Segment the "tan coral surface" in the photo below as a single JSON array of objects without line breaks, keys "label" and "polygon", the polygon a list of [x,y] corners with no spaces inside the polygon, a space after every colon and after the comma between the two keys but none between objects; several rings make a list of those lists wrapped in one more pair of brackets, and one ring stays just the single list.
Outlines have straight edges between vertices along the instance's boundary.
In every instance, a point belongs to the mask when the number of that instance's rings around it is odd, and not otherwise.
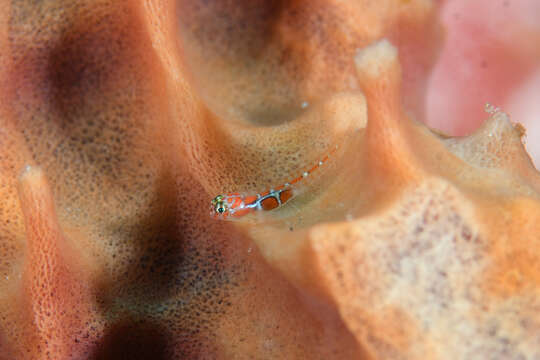
[{"label": "tan coral surface", "polygon": [[[511,124],[503,111],[493,111],[482,129],[467,138],[449,138],[420,125],[427,75],[442,39],[436,6],[428,0],[340,1],[167,1],[53,0],[45,2],[2,0],[0,8],[0,359],[536,359],[540,358],[540,240],[539,177],[521,143],[522,128]],[[216,221],[208,216],[209,200],[218,193],[233,191],[258,192],[277,185],[315,161],[338,143],[339,147],[326,166],[303,183],[300,194],[280,209],[234,222]]]}]

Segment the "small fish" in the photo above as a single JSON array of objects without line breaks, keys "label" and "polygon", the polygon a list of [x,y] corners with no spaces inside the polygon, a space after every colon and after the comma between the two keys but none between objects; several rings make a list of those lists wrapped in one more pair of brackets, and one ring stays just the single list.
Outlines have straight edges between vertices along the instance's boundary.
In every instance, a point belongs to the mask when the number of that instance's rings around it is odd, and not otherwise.
[{"label": "small fish", "polygon": [[338,149],[337,144],[327,155],[311,168],[292,180],[277,187],[255,195],[248,196],[237,193],[222,194],[215,197],[211,202],[211,216],[217,219],[226,220],[236,219],[256,211],[269,211],[281,207],[294,197],[295,193],[295,187],[304,179],[311,175],[329,160],[331,155]]}]

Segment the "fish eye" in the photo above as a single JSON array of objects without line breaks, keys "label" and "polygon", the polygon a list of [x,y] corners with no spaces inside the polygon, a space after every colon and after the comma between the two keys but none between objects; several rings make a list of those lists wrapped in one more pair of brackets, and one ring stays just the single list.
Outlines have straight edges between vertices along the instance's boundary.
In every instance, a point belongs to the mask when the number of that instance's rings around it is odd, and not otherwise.
[{"label": "fish eye", "polygon": [[223,195],[219,195],[212,199],[211,205],[212,211],[216,214],[222,215],[226,213],[228,210],[227,204],[224,201],[224,197]]},{"label": "fish eye", "polygon": [[215,208],[215,210],[218,214],[222,214],[226,212],[227,209],[226,208],[224,204],[222,203],[218,203]]}]

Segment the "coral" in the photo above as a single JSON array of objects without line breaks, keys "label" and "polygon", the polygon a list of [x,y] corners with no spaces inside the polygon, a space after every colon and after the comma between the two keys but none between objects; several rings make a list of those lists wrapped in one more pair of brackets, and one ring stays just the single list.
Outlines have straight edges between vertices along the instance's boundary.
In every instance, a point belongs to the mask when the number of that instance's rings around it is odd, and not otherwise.
[{"label": "coral", "polygon": [[[540,340],[539,177],[521,142],[525,131],[498,109],[490,108],[487,122],[473,134],[459,139],[441,134],[419,123],[435,123],[424,109],[430,74],[444,39],[438,5],[428,0],[340,1],[165,1],[0,1],[0,359],[229,359],[233,358],[352,359],[538,359]],[[302,191],[281,208],[234,222],[218,221],[208,216],[209,200],[219,193],[234,191],[257,192],[279,184],[338,145],[325,167],[302,183]],[[520,70],[520,77],[526,77],[532,66]]]}]

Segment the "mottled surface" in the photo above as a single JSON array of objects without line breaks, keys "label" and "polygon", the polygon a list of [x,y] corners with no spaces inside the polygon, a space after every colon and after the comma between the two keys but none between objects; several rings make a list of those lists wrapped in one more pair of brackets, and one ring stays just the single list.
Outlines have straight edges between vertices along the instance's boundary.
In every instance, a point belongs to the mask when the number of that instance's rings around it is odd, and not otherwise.
[{"label": "mottled surface", "polygon": [[[106,1],[4,1],[0,6],[0,359],[474,359],[538,359],[540,346],[539,291],[540,286],[538,176],[521,144],[521,128],[513,126],[503,112],[495,112],[478,132],[466,138],[447,138],[416,123],[410,118],[436,123],[425,110],[426,89],[433,89],[427,78],[445,38],[438,7],[428,0],[340,1]],[[215,194],[232,191],[259,192],[283,182],[314,163],[337,143],[339,147],[326,166],[302,183],[301,192],[281,209],[237,222],[216,221],[208,216],[209,201]],[[525,78],[532,67],[520,71]]]}]

